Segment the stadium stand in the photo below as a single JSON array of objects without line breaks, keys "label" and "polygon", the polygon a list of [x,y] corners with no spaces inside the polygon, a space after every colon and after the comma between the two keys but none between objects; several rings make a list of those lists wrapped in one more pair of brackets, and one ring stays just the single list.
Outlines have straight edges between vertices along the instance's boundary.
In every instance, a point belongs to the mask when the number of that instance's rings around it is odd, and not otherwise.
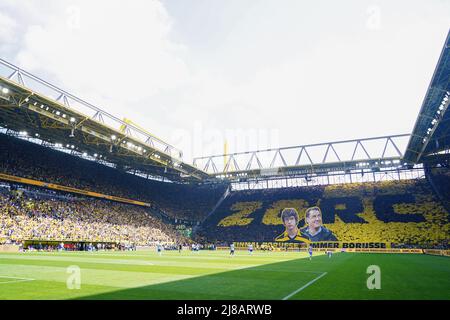
[{"label": "stadium stand", "polygon": [[149,202],[172,218],[183,219],[195,222],[203,220],[224,193],[228,185],[221,184],[202,186],[161,182],[144,178],[134,175],[65,153],[48,148],[0,133],[0,173],[38,180],[49,183],[53,183],[62,185],[140,201]]},{"label": "stadium stand", "polygon": [[450,176],[447,168],[428,170],[426,179],[391,181],[239,191],[228,192],[228,184],[205,185],[169,183],[150,180],[20,139],[0,134],[0,173],[102,193],[150,203],[152,207],[148,208],[54,192],[46,189],[20,186],[27,191],[25,198],[12,197],[11,191],[0,191],[1,208],[0,239],[12,241],[37,240],[90,241],[147,245],[158,241],[169,245],[186,239],[171,225],[173,221],[160,220],[161,216],[197,223],[203,221],[196,231],[196,241],[211,244],[234,242],[271,242],[284,231],[280,216],[281,209],[294,206],[300,214],[300,227],[305,227],[304,214],[306,208],[316,205],[321,208],[324,226],[330,230],[339,241],[360,242],[388,242],[397,247],[421,246],[426,247],[448,246],[450,230],[448,220],[450,192]]},{"label": "stadium stand", "polygon": [[422,245],[431,247],[448,243],[450,231],[448,212],[433,191],[426,179],[372,182],[321,186],[257,190],[234,191],[201,226],[199,236],[212,241],[242,241],[269,242],[285,230],[280,218],[281,210],[286,207],[295,207],[300,215],[300,227],[305,226],[304,216],[306,208],[317,205],[322,209],[322,219],[325,227],[332,231],[339,241],[360,242],[388,242],[396,246]]},{"label": "stadium stand", "polygon": [[189,240],[183,237],[172,227],[160,221],[148,212],[147,208],[108,201],[85,198],[80,198],[75,196],[30,188],[18,190],[14,187],[10,188],[0,187],[0,240],[16,243],[33,240],[38,241],[48,241],[108,243],[125,246],[150,246],[159,243],[166,245],[172,245],[176,243],[189,243]]},{"label": "stadium stand", "polygon": [[436,194],[443,203],[449,213],[450,211],[450,169],[445,167],[439,167],[435,168],[427,169],[427,177],[429,182]]}]

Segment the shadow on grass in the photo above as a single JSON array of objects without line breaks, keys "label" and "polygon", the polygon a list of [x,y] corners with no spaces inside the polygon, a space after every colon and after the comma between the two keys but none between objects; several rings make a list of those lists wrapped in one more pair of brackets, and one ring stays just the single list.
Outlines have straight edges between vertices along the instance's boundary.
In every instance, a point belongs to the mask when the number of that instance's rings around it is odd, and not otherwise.
[{"label": "shadow on grass", "polygon": [[[280,300],[321,275],[324,271],[325,256],[317,256],[311,261],[305,258],[301,258],[292,260],[239,269],[180,280],[126,289],[77,298],[91,300],[142,299],[194,300],[198,299],[211,300],[260,300],[265,299]],[[230,258],[231,263],[234,258]],[[179,272],[182,273],[182,267]]]}]

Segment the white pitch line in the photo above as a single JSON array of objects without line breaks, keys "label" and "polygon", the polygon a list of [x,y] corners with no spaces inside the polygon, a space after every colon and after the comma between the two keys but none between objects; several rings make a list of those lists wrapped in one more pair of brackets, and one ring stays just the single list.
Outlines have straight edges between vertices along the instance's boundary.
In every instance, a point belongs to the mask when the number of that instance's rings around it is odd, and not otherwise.
[{"label": "white pitch line", "polygon": [[17,280],[7,281],[1,281],[0,284],[13,283],[22,282],[33,281],[36,279],[26,278],[13,277],[7,276],[0,276],[0,280],[2,278],[11,279],[15,279]]},{"label": "white pitch line", "polygon": [[312,284],[319,279],[327,274],[327,272],[324,272],[317,277],[312,280],[300,288],[291,293],[283,298],[282,300],[286,300],[290,298],[291,297],[304,289]]}]

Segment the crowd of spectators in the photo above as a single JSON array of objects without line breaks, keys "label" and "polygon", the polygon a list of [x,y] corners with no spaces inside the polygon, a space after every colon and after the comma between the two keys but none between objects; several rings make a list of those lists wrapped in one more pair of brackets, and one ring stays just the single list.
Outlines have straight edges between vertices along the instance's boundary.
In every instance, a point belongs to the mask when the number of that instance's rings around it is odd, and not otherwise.
[{"label": "crowd of spectators", "polygon": [[431,182],[438,189],[436,190],[440,197],[447,207],[448,210],[450,210],[450,168],[446,167],[440,167],[427,170],[428,176]]},{"label": "crowd of spectators", "polygon": [[0,133],[0,173],[52,183],[140,201],[147,202],[162,210],[165,214],[173,218],[186,220],[195,222],[202,221],[212,209],[226,190],[227,185],[195,185],[164,182],[148,179],[75,156],[45,147]]},{"label": "crowd of spectators", "polygon": [[[186,241],[164,218],[176,219],[196,230],[196,240],[202,244],[239,241],[271,242],[285,230],[279,215],[282,209],[288,207],[296,208],[300,215],[299,227],[305,226],[304,215],[306,208],[317,205],[322,209],[324,226],[333,232],[339,241],[358,242],[389,242],[396,246],[448,247],[450,228],[449,222],[450,176],[448,169],[427,172],[434,182],[432,188],[426,179],[391,181],[256,190],[232,191],[212,214],[208,215],[227,189],[227,184],[209,185],[181,184],[150,180],[113,168],[6,135],[0,133],[0,173],[12,175],[150,203],[152,207],[146,208],[66,194],[31,187],[23,198],[0,189],[0,241],[22,241],[26,239],[61,240],[92,242],[118,243],[124,246],[147,245],[158,242],[170,247],[179,241]],[[201,226],[195,225],[207,217]]]},{"label": "crowd of spectators", "polygon": [[317,205],[321,207],[324,226],[333,232],[339,242],[381,242],[409,246],[422,245],[427,248],[448,246],[450,235],[449,213],[435,194],[426,179],[412,180],[388,181],[277,189],[234,191],[225,199],[212,216],[207,219],[198,232],[199,236],[210,241],[245,241],[263,242],[274,241],[275,237],[285,231],[280,217],[281,209],[288,207],[296,208],[300,216],[299,228],[305,226],[304,216],[306,208]]},{"label": "crowd of spectators", "polygon": [[120,246],[150,246],[158,244],[171,245],[190,241],[178,233],[172,226],[164,223],[150,214],[145,207],[141,207],[109,201],[86,198],[79,198],[72,196],[49,194],[43,197],[42,192],[31,192],[20,190],[8,190],[0,188],[0,237],[4,243],[6,241],[19,243],[27,240],[84,242],[89,243],[114,243]]}]

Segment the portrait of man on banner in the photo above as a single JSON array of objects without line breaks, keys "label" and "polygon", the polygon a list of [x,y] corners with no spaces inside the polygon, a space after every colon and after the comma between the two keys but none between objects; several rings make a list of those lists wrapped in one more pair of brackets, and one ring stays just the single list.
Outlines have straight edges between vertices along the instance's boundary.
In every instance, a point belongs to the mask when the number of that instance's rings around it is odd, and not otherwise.
[{"label": "portrait of man on banner", "polygon": [[299,214],[295,208],[284,208],[281,213],[281,219],[285,227],[285,231],[282,234],[275,238],[275,242],[298,243],[310,243],[309,239],[303,235],[298,227],[299,219]]},{"label": "portrait of man on banner", "polygon": [[330,230],[323,226],[322,217],[322,213],[320,208],[316,206],[307,209],[305,213],[305,221],[306,227],[302,228],[300,231],[303,236],[308,238],[311,242],[332,241],[337,241],[336,237]]}]

